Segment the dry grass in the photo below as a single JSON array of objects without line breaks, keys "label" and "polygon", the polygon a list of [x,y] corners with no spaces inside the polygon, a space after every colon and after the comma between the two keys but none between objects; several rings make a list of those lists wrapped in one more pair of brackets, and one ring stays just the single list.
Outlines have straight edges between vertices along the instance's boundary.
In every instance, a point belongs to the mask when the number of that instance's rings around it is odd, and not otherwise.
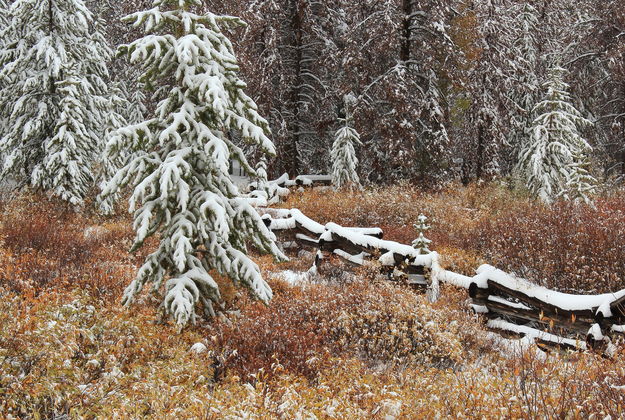
[{"label": "dry grass", "polygon": [[[349,282],[327,269],[325,282],[291,286],[281,281],[271,281],[276,296],[269,306],[258,304],[220,278],[227,300],[227,315],[177,333],[174,325],[157,323],[156,302],[148,296],[128,310],[118,305],[123,287],[129,282],[143,257],[126,254],[133,234],[126,218],[107,220],[68,212],[38,197],[23,197],[1,205],[0,240],[0,418],[54,418],[65,414],[72,418],[310,418],[522,418],[623,418],[625,403],[625,354],[619,353],[611,360],[580,353],[553,354],[539,359],[535,348],[519,356],[504,350],[482,327],[483,321],[466,310],[466,292],[444,287],[441,300],[432,306],[421,296],[400,286],[380,281],[371,271],[359,271]],[[546,209],[493,185],[425,195],[403,186],[357,194],[308,192],[293,197],[286,207],[297,207],[318,221],[385,228],[387,238],[409,242],[415,234],[410,225],[421,211],[434,219],[433,239],[436,249],[446,256],[446,265],[466,273],[487,260],[508,269],[523,260],[531,275],[556,280],[585,268],[577,258],[570,266],[552,257],[557,249],[583,257],[586,265],[603,268],[599,275],[614,274],[601,287],[615,287],[623,280],[620,238],[612,234],[623,224],[622,194],[602,198],[596,209],[565,206]],[[268,257],[257,258],[265,275],[284,269],[305,270],[311,262],[298,260],[278,266]],[[559,287],[601,288],[594,284],[565,282]],[[198,355],[190,351],[192,344],[202,342],[208,350]]]},{"label": "dry grass", "polygon": [[386,282],[374,284],[356,281],[348,284],[301,286],[292,287],[280,282],[273,282],[272,287],[276,295],[269,306],[256,303],[245,304],[236,317],[216,325],[217,345],[221,352],[229,355],[225,368],[248,380],[260,369],[270,372],[274,363],[280,363],[284,371],[314,380],[322,369],[329,368],[331,354],[358,357],[373,364],[382,363],[386,365],[420,365],[452,367],[468,359],[472,348],[465,346],[465,341],[472,341],[479,328],[478,321],[442,305],[434,312],[422,295],[417,295],[403,287]]}]

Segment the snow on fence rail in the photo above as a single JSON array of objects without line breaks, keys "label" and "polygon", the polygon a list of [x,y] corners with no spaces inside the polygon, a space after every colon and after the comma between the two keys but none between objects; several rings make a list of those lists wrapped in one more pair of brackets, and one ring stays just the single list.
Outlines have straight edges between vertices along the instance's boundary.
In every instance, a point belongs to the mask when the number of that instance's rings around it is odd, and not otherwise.
[{"label": "snow on fence rail", "polygon": [[625,289],[617,292],[597,295],[573,295],[550,290],[504,272],[489,265],[483,265],[477,269],[475,276],[471,277],[445,270],[439,265],[439,256],[435,251],[422,256],[411,246],[383,239],[383,231],[378,228],[365,228],[343,227],[334,223],[323,225],[309,218],[296,209],[260,209],[263,219],[270,230],[280,234],[282,240],[317,250],[316,267],[324,259],[324,255],[335,255],[352,265],[361,266],[368,260],[377,259],[385,273],[403,278],[408,284],[420,289],[426,289],[431,300],[437,299],[439,282],[467,289],[472,300],[471,306],[475,312],[487,316],[487,327],[532,338],[541,344],[568,347],[580,349],[594,348],[609,353],[614,349],[609,336],[625,332]]},{"label": "snow on fence rail", "polygon": [[[328,186],[332,184],[332,179],[331,175],[300,175],[291,180],[286,172],[285,174],[274,180],[268,181],[268,184],[272,184],[284,188],[298,186]],[[257,183],[252,181],[249,185],[250,191],[257,188]]]},{"label": "snow on fence rail", "polygon": [[269,181],[260,189],[257,181],[250,182],[247,186],[249,193],[242,197],[255,207],[263,207],[278,203],[284,197],[288,196],[291,193],[289,187],[310,187],[321,186],[326,187],[332,185],[332,178],[328,175],[300,175],[293,179],[289,178],[287,173],[275,180]]}]

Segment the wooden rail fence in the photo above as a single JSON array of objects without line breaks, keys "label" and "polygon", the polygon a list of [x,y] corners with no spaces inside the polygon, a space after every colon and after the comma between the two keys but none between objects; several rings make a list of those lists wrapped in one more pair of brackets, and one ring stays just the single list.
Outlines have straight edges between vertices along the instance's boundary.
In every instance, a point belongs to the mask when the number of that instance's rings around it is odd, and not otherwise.
[{"label": "wooden rail fence", "polygon": [[322,225],[307,217],[296,209],[259,209],[268,228],[279,236],[281,242],[300,247],[316,250],[315,265],[319,266],[323,260],[333,255],[353,266],[362,266],[367,261],[378,261],[382,270],[391,277],[399,278],[415,288],[426,291],[432,301],[438,297],[438,284],[445,283],[467,289],[472,302],[470,308],[486,317],[488,327],[500,331],[532,338],[539,344],[578,349],[593,349],[609,354],[614,351],[613,339],[625,332],[625,289],[617,292],[597,295],[573,295],[547,289],[487,265],[479,267],[475,276],[471,277],[445,270],[440,266],[437,252],[422,255],[411,246],[383,239],[383,231],[378,228],[343,227],[334,223]]}]

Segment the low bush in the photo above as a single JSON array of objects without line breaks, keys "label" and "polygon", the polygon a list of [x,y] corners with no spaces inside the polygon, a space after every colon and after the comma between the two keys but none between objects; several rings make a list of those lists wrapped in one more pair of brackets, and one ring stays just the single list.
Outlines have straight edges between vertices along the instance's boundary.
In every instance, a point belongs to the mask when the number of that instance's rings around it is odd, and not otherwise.
[{"label": "low bush", "polygon": [[[229,355],[227,368],[247,380],[261,368],[270,373],[274,364],[279,363],[288,372],[312,379],[330,363],[330,356],[348,354],[370,362],[397,365],[419,364],[451,367],[462,360],[466,351],[461,340],[464,335],[460,330],[460,324],[449,319],[450,310],[433,311],[423,296],[417,295],[403,287],[385,282],[376,284],[357,282],[345,284],[312,285],[303,287],[291,287],[282,282],[273,282],[275,296],[269,306],[256,303],[246,305],[235,318],[219,324],[217,337],[219,349]],[[477,330],[477,322],[473,320],[473,331]]]},{"label": "low bush", "polygon": [[112,220],[102,225],[97,225],[98,219],[91,220],[59,203],[49,202],[44,198],[36,195],[21,195],[2,205],[3,212],[0,224],[0,284],[22,294],[32,293],[37,294],[45,290],[62,289],[82,287],[101,295],[105,294],[117,298],[135,271],[140,257],[128,255],[127,250],[130,245],[131,232],[128,223]]}]

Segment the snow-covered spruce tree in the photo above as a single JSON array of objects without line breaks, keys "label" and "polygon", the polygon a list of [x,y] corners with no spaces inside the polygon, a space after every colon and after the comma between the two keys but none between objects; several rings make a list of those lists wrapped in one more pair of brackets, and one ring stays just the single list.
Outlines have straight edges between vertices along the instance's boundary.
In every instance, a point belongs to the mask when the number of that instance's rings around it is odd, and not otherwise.
[{"label": "snow-covered spruce tree", "polygon": [[141,81],[152,86],[159,86],[162,96],[151,119],[120,129],[107,146],[109,157],[132,149],[132,158],[106,185],[102,195],[107,196],[130,184],[134,187],[129,209],[134,212],[135,241],[132,251],[139,249],[147,238],[159,232],[161,241],[156,251],[149,255],[135,278],[124,292],[123,304],[130,305],[148,282],[156,293],[165,289],[161,309],[181,326],[196,320],[196,307],[200,306],[206,316],[214,315],[214,304],[221,302],[219,286],[213,277],[215,272],[227,276],[237,285],[244,285],[260,300],[267,302],[273,297],[271,289],[261,276],[259,268],[247,255],[245,243],[250,242],[262,252],[273,254],[278,259],[285,258],[274,242],[275,238],[249,203],[241,198],[229,174],[230,159],[237,160],[251,176],[255,175],[240,148],[231,142],[226,133],[234,130],[248,143],[257,145],[259,152],[274,155],[274,147],[269,139],[267,122],[258,114],[256,104],[242,91],[246,86],[238,77],[238,68],[232,46],[222,31],[244,24],[239,18],[209,14],[200,15],[193,12],[194,7],[202,5],[199,0],[156,0],[152,9],[128,15],[124,20],[144,28],[148,35],[120,48],[135,63],[144,66]]},{"label": "snow-covered spruce tree", "polygon": [[140,83],[133,92],[128,99],[130,106],[127,113],[126,113],[125,117],[130,124],[138,123],[143,121],[148,112],[146,105],[146,97],[143,91],[144,88]]},{"label": "snow-covered spruce tree", "polygon": [[[8,26],[10,20],[9,17],[9,6],[5,0],[0,0],[0,33]],[[0,34],[0,43],[2,42],[2,37]]]},{"label": "snow-covered spruce tree", "polygon": [[539,54],[538,38],[541,32],[538,19],[538,11],[529,3],[514,3],[510,8],[510,13],[513,18],[511,22],[510,39],[510,49],[512,59],[508,61],[511,75],[507,83],[511,103],[510,128],[508,136],[508,142],[513,152],[512,157],[516,160],[523,145],[527,141],[533,119],[532,110],[540,96]]},{"label": "snow-covered spruce tree", "polygon": [[584,118],[571,103],[571,98],[567,92],[568,86],[563,79],[565,70],[560,67],[556,66],[550,69],[548,81],[544,84],[547,92],[545,98],[534,107],[533,111],[537,116],[533,122],[529,140],[521,152],[519,160],[519,168],[531,193],[548,203],[558,196],[568,197],[570,190],[585,194],[588,190],[582,184],[588,180],[581,170],[591,147],[578,131],[582,128],[591,125],[590,121]]},{"label": "snow-covered spruce tree", "polygon": [[[142,91],[136,90],[132,91],[126,81],[121,80],[112,84],[109,99],[110,97],[111,108],[106,120],[105,143],[107,145],[109,137],[113,135],[119,128],[132,124],[136,124],[144,121],[144,117],[147,112],[145,105],[145,96]],[[120,168],[124,167],[130,158],[130,154],[128,150],[121,150],[113,155],[109,155],[105,152],[100,155],[100,167],[98,183],[101,189],[105,187],[106,182],[111,179]],[[120,195],[116,193],[106,197],[98,196],[98,206],[103,213],[110,213],[113,211],[114,203],[118,201]]]},{"label": "snow-covered spruce tree", "polygon": [[0,54],[0,108],[11,111],[6,117],[6,128],[0,141],[0,152],[4,157],[0,178],[5,179],[10,176],[24,184],[30,182],[33,187],[47,191],[75,205],[80,205],[93,181],[92,166],[98,155],[103,135],[105,115],[108,110],[105,79],[109,76],[105,64],[111,54],[102,37],[95,29],[93,17],[82,0],[18,0],[11,6],[11,21],[5,32],[5,44]]},{"label": "snow-covered spruce tree", "polygon": [[588,161],[588,157],[582,152],[577,152],[577,154],[573,156],[573,163],[570,165],[568,178],[566,184],[566,188],[562,195],[564,199],[591,204],[590,195],[595,194],[597,190],[597,181],[592,175],[589,170],[590,163]]},{"label": "snow-covered spruce tree", "polygon": [[356,170],[358,163],[355,151],[354,144],[361,145],[360,137],[357,131],[350,126],[352,120],[350,114],[350,108],[355,98],[351,95],[344,96],[344,106],[345,118],[339,120],[344,126],[339,129],[336,133],[334,142],[331,149],[332,169],[332,179],[334,186],[338,189],[346,187],[349,188],[360,188],[360,181]]},{"label": "snow-covered spruce tree", "polygon": [[[127,115],[132,106],[125,97],[124,84],[123,82],[112,83],[109,96],[110,104],[110,111],[106,114],[106,119],[103,123],[105,127],[105,146],[108,142],[108,139],[116,133],[118,129],[126,126],[130,123],[124,115]],[[108,156],[104,151],[99,158],[99,162],[98,185],[101,189],[105,187],[107,181],[113,177],[128,161],[129,155],[126,151],[121,151],[113,156]],[[96,200],[98,206],[103,213],[111,214],[115,203],[119,198],[119,194],[115,193],[106,197],[98,196]]]},{"label": "snow-covered spruce tree", "polygon": [[332,177],[334,186],[338,189],[346,187],[351,188],[360,188],[360,181],[356,169],[358,162],[355,152],[354,144],[361,144],[358,132],[345,122],[345,125],[336,132],[336,137],[331,150],[331,158],[333,162],[332,169]]},{"label": "snow-covered spruce tree", "polygon": [[431,240],[425,237],[424,234],[426,232],[432,227],[427,224],[427,217],[424,215],[419,215],[417,223],[413,225],[419,236],[412,242],[412,247],[417,250],[419,254],[426,254],[430,253],[429,245],[431,244]]},{"label": "snow-covered spruce tree", "polygon": [[85,109],[79,101],[79,88],[81,81],[73,76],[66,77],[64,81],[56,83],[56,88],[61,100],[59,104],[60,111],[54,131],[54,135],[45,146],[45,156],[42,164],[33,169],[32,180],[33,184],[41,186],[52,191],[54,195],[73,204],[79,204],[86,195],[88,189],[92,184],[91,171],[87,162],[93,161],[90,155],[94,153],[95,147],[84,123],[88,117],[85,113]]},{"label": "snow-covered spruce tree", "polygon": [[[10,20],[9,17],[9,6],[5,0],[0,0],[0,55],[4,49],[5,39],[8,25]],[[0,110],[0,138],[2,138],[6,125],[6,118],[8,114],[7,110]],[[0,78],[0,90],[3,82]],[[2,162],[2,158],[0,153],[0,162]],[[0,61],[2,61],[1,57]]]},{"label": "snow-covered spruce tree", "polygon": [[259,160],[256,166],[256,190],[265,193],[266,197],[265,197],[268,201],[270,198],[270,188],[267,173],[267,163],[266,159],[263,155]]}]

